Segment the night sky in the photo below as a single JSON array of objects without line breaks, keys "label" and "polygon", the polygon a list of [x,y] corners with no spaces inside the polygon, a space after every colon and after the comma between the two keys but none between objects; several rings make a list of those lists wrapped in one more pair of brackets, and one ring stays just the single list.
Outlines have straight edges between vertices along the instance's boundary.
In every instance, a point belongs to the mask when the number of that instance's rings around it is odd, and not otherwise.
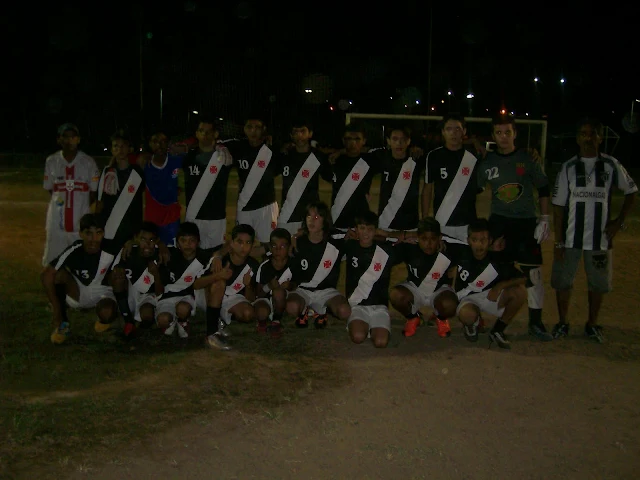
[{"label": "night sky", "polygon": [[[319,123],[344,124],[344,112],[338,107],[340,99],[353,102],[348,111],[374,113],[444,114],[447,110],[487,117],[503,108],[533,119],[546,115],[551,127],[563,132],[580,114],[594,114],[621,131],[621,120],[640,93],[635,73],[638,62],[638,21],[632,8],[600,12],[592,7],[569,10],[544,10],[539,2],[523,7],[519,2],[479,7],[469,2],[433,6],[430,104],[429,99],[429,62],[430,6],[422,2],[386,1],[383,9],[370,2],[298,2],[289,7],[288,1],[222,2],[195,0],[163,2],[92,2],[46,5],[34,16],[35,4],[14,5],[2,19],[5,54],[2,150],[51,150],[57,125],[65,121],[77,122],[86,144],[96,148],[117,128],[125,128],[139,138],[159,126],[177,135],[193,130],[192,109],[225,119],[231,129],[255,112],[266,117],[278,135],[292,116],[305,114]],[[140,112],[140,45],[142,49],[142,113]],[[163,92],[163,114],[160,120],[160,88]],[[304,89],[312,85],[314,94],[304,94]],[[314,73],[319,80],[306,78]]]}]

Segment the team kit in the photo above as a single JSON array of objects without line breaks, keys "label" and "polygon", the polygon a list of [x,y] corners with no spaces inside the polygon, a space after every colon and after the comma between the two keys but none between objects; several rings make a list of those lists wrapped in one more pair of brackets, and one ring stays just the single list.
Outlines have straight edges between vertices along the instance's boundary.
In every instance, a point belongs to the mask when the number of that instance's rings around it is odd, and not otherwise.
[{"label": "team kit", "polygon": [[[169,143],[166,133],[158,130],[149,138],[148,151],[133,158],[131,140],[121,133],[111,136],[111,161],[101,172],[92,158],[79,150],[80,132],[74,124],[63,124],[56,134],[61,149],[46,159],[43,187],[51,193],[47,216],[42,282],[53,312],[52,343],[62,344],[72,335],[67,309],[96,309],[95,332],[106,332],[122,317],[125,338],[136,338],[144,329],[157,328],[165,335],[188,338],[194,315],[201,309],[206,317],[206,347],[228,351],[233,343],[228,327],[231,322],[255,323],[257,332],[277,338],[288,328],[326,328],[330,315],[345,327],[353,343],[371,342],[380,349],[388,345],[391,330],[390,305],[405,318],[403,336],[412,337],[424,322],[434,326],[440,337],[450,336],[452,322],[458,322],[467,341],[476,342],[486,333],[490,343],[508,351],[512,347],[505,330],[521,308],[528,308],[528,332],[534,340],[549,341],[569,335],[568,307],[575,275],[581,259],[587,275],[590,307],[584,330],[586,338],[601,343],[605,340],[598,319],[601,297],[612,289],[612,241],[631,209],[638,188],[618,160],[599,151],[603,126],[594,118],[579,121],[576,130],[577,155],[564,163],[553,187],[532,152],[517,147],[517,125],[512,116],[498,116],[492,122],[495,151],[487,151],[479,143],[468,149],[465,118],[449,114],[440,123],[443,145],[426,153],[411,143],[411,130],[400,124],[385,128],[386,148],[368,149],[362,125],[346,125],[340,149],[321,149],[313,139],[313,126],[303,118],[291,124],[290,141],[277,149],[269,143],[264,119],[251,117],[244,125],[245,139],[220,140],[216,121],[202,117],[196,131],[197,144],[192,149]],[[541,244],[553,233],[555,237],[551,284],[557,295],[559,320],[549,332],[543,321],[544,288]],[[234,229],[227,231],[227,193],[230,169],[236,168],[239,180]],[[491,190],[490,218],[477,218],[475,197],[487,188]],[[377,213],[370,211],[370,191],[374,176],[381,178]],[[617,217],[610,211],[612,191],[618,189],[625,199]],[[319,199],[320,178],[332,185],[330,206]],[[407,276],[398,284],[391,284],[392,267],[404,263]],[[178,171],[184,172],[185,214],[179,202]],[[276,198],[275,177],[282,178],[282,198]],[[342,268],[346,275],[343,292],[337,289]],[[283,317],[295,319],[285,326]],[[486,327],[484,317],[493,319]]]}]

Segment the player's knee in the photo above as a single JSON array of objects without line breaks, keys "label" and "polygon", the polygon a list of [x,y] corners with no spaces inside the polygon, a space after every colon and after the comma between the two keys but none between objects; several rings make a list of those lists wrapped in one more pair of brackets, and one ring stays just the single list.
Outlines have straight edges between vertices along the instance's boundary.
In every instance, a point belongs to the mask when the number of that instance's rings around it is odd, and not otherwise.
[{"label": "player's knee", "polygon": [[287,295],[285,290],[281,288],[276,288],[276,289],[272,291],[272,299],[274,303],[278,303],[283,304],[287,301],[286,300]]},{"label": "player's knee", "polygon": [[403,307],[408,306],[411,301],[412,297],[411,293],[407,289],[403,287],[398,286],[391,289],[390,294],[390,300],[391,304],[395,307]]},{"label": "player's knee", "polygon": [[125,292],[127,285],[127,279],[124,270],[120,268],[117,268],[111,273],[110,282],[114,292]]},{"label": "player's knee", "polygon": [[244,303],[239,306],[238,311],[234,313],[235,319],[241,322],[246,323],[252,321],[255,317],[255,311],[253,307],[248,303]]},{"label": "player's knee", "polygon": [[157,318],[157,322],[158,326],[161,329],[167,329],[173,320],[173,316],[169,313],[164,312],[166,313],[160,313]]},{"label": "player's knee", "polygon": [[266,302],[258,302],[254,307],[256,319],[259,321],[266,321],[269,317],[271,310]]},{"label": "player's knee", "polygon": [[470,325],[474,323],[480,314],[479,308],[475,305],[468,303],[461,307],[458,313],[459,320],[466,325]]},{"label": "player's knee", "polygon": [[224,295],[225,289],[226,289],[226,285],[224,281],[220,280],[221,281],[216,281],[211,284],[208,288],[207,294],[207,299],[208,305],[213,306],[210,304],[219,304]]},{"label": "player's knee", "polygon": [[368,334],[368,325],[364,322],[360,320],[353,320],[348,326],[349,336],[352,342],[356,344],[360,344],[364,342],[367,338]]},{"label": "player's knee", "polygon": [[373,345],[377,348],[386,348],[388,344],[389,338],[389,331],[383,328],[374,328],[371,333]]},{"label": "player's knee", "polygon": [[116,315],[118,310],[117,305],[112,299],[104,298],[97,303],[96,308],[96,313],[101,322],[105,323],[109,323],[115,320]]},{"label": "player's knee", "polygon": [[152,323],[154,319],[154,309],[153,305],[149,304],[145,304],[141,306],[140,305],[139,312],[140,318],[142,323]]},{"label": "player's knee", "polygon": [[447,318],[455,317],[458,301],[457,295],[451,291],[444,291],[437,296],[434,302],[434,306],[437,311],[439,316]]},{"label": "player's knee", "polygon": [[304,302],[299,296],[294,296],[287,299],[286,306],[286,312],[290,315],[296,317],[300,315],[304,307]]},{"label": "player's knee", "polygon": [[346,320],[350,317],[351,313],[351,308],[349,304],[345,301],[341,301],[335,308],[335,312],[333,312],[336,317],[341,320]]},{"label": "player's knee", "polygon": [[179,302],[176,306],[176,315],[179,319],[184,320],[188,319],[191,315],[192,310],[192,306],[188,303],[184,302]]},{"label": "player's knee", "polygon": [[[61,269],[56,271],[54,279],[54,284],[66,284],[71,278],[70,274],[65,270]],[[46,270],[44,270],[42,275],[44,275]]]}]

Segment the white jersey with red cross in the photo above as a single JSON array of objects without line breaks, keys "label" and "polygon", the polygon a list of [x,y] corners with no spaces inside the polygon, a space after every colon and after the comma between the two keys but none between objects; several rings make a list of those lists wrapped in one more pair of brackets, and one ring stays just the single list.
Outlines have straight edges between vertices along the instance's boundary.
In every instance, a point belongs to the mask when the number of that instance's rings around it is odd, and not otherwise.
[{"label": "white jersey with red cross", "polygon": [[43,187],[52,193],[48,209],[46,229],[56,229],[67,232],[78,232],[80,218],[87,213],[90,213],[90,192],[97,191],[100,174],[94,159],[79,150],[72,162],[67,162],[60,151],[47,157],[45,165]]}]

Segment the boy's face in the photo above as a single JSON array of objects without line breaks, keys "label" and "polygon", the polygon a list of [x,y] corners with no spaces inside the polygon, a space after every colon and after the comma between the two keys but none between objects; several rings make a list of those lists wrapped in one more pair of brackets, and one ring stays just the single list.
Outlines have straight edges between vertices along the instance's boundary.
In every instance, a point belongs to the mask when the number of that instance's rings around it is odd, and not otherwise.
[{"label": "boy's face", "polygon": [[199,147],[208,147],[212,146],[218,137],[218,132],[215,131],[214,125],[207,123],[200,123],[196,132],[196,137],[199,143]]},{"label": "boy's face", "polygon": [[364,247],[368,247],[372,245],[374,241],[374,237],[376,232],[376,227],[373,225],[359,224],[355,226],[360,246]]},{"label": "boy's face", "polygon": [[185,235],[177,238],[178,247],[182,252],[184,257],[192,257],[195,255],[199,242],[198,237],[190,235]]},{"label": "boy's face", "polygon": [[515,149],[515,143],[516,133],[514,128],[512,124],[505,124],[501,125],[494,125],[492,135],[494,140],[500,149],[507,150],[507,151]]},{"label": "boy's face", "polygon": [[440,245],[441,239],[441,235],[439,235],[434,232],[424,232],[419,234],[418,239],[418,244],[420,248],[425,254],[430,255],[434,255],[438,250]]},{"label": "boy's face", "polygon": [[101,243],[104,236],[104,229],[97,227],[91,227],[91,228],[80,231],[80,236],[83,242],[83,246],[85,251],[90,254],[94,254],[100,252]]},{"label": "boy's face", "polygon": [[323,232],[324,222],[324,218],[320,216],[314,207],[307,212],[306,221],[307,228],[310,234]]},{"label": "boy's face", "polygon": [[168,146],[168,141],[167,137],[163,134],[156,134],[151,137],[149,142],[149,146],[151,150],[154,154],[162,154],[166,153]]},{"label": "boy's face", "polygon": [[295,145],[299,147],[307,145],[312,138],[313,132],[305,126],[301,127],[293,127],[291,131],[291,137],[292,141]]},{"label": "boy's face", "polygon": [[390,135],[387,139],[387,145],[391,150],[394,157],[398,158],[402,158],[406,155],[406,151],[409,146],[411,141],[405,134],[402,130],[393,130]]},{"label": "boy's face", "polygon": [[249,141],[257,143],[262,141],[264,137],[265,131],[264,125],[262,121],[255,119],[250,119],[246,121],[244,128],[244,132],[247,137]]},{"label": "boy's face", "polygon": [[359,155],[362,149],[366,142],[363,133],[359,132],[346,132],[343,137],[343,143],[345,147],[347,155],[352,156]]},{"label": "boy's face", "polygon": [[140,252],[143,257],[151,257],[154,255],[156,246],[158,240],[157,236],[150,232],[141,231],[138,236],[138,241],[140,249]]},{"label": "boy's face", "polygon": [[472,250],[473,254],[476,259],[481,259],[485,257],[488,252],[491,243],[491,239],[488,231],[472,232],[468,238],[468,242]]},{"label": "boy's face", "polygon": [[231,245],[231,249],[234,254],[243,258],[248,257],[253,247],[253,240],[249,234],[245,233],[239,233],[232,241]]},{"label": "boy's face", "polygon": [[285,259],[289,254],[290,243],[286,239],[282,238],[272,237],[270,243],[270,249],[272,256],[272,258],[280,260]]},{"label": "boy's face", "polygon": [[591,125],[583,125],[577,135],[577,142],[580,148],[580,155],[588,158],[597,156],[599,147],[603,139]]},{"label": "boy's face", "polygon": [[70,152],[77,151],[80,140],[80,138],[74,130],[66,130],[62,135],[58,137],[58,143],[64,152]]},{"label": "boy's face", "polygon": [[461,122],[456,120],[448,120],[444,126],[442,130],[442,135],[444,139],[446,146],[453,149],[458,149],[462,147],[463,139],[466,134],[466,129],[464,129]]},{"label": "boy's face", "polygon": [[128,142],[121,139],[117,139],[112,141],[111,148],[111,152],[113,156],[118,160],[122,160],[127,159],[128,155],[130,154],[131,150],[130,146]]}]

